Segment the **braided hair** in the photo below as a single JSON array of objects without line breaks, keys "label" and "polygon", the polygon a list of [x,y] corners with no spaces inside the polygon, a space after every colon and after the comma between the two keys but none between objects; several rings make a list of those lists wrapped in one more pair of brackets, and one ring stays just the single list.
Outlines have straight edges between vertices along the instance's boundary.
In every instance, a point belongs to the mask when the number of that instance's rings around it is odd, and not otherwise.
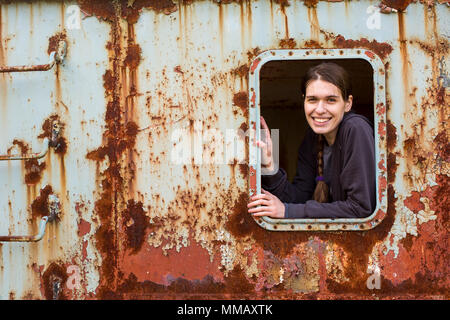
[{"label": "braided hair", "polygon": [[[301,89],[305,98],[306,93],[306,88],[309,82],[315,80],[321,80],[329,82],[334,85],[339,89],[344,100],[346,101],[351,93],[351,83],[349,75],[343,67],[331,62],[324,62],[309,69],[303,79]],[[318,136],[317,168],[316,187],[313,196],[313,200],[323,203],[329,202],[329,188],[324,180],[323,173],[324,164],[323,161],[323,157],[325,140],[323,135]]]}]

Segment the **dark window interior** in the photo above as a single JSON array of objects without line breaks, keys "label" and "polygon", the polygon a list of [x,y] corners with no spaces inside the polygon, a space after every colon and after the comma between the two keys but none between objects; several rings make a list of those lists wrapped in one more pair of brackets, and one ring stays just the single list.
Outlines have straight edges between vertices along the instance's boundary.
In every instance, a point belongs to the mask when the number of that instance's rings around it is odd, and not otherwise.
[{"label": "dark window interior", "polygon": [[[309,68],[325,60],[285,60],[267,62],[262,68],[260,74],[260,94],[261,114],[265,119],[270,129],[279,129],[280,149],[279,148],[280,166],[286,170],[289,179],[291,182],[296,172],[298,149],[302,141],[308,125],[305,118],[301,96],[301,79]],[[362,59],[331,59],[326,61],[337,63],[346,69],[352,79],[353,101],[352,111],[365,116],[373,123],[374,118],[373,83],[373,70],[371,64]]]}]

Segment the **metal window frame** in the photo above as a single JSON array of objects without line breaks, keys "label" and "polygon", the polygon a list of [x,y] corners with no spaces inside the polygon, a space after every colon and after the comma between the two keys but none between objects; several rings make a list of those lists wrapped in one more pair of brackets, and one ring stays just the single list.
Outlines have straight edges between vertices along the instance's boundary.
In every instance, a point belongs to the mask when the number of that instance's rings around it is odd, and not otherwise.
[{"label": "metal window frame", "polygon": [[319,59],[323,60],[336,59],[363,59],[370,63],[373,69],[374,97],[374,116],[375,150],[376,192],[377,204],[373,213],[365,218],[343,219],[276,219],[268,217],[254,217],[255,221],[264,229],[272,231],[360,231],[373,229],[385,218],[387,211],[387,165],[386,108],[385,77],[385,68],[381,58],[372,51],[362,48],[352,49],[280,49],[264,51],[255,58],[249,68],[249,125],[250,129],[249,150],[249,192],[250,196],[261,193],[261,150],[250,142],[260,138],[260,71],[263,65],[269,61],[292,60],[308,60]]}]

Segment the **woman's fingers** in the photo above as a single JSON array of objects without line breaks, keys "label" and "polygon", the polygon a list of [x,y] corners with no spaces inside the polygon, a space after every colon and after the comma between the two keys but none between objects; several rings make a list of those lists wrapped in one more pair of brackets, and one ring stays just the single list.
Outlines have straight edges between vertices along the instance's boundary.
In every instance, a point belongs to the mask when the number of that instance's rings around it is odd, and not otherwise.
[{"label": "woman's fingers", "polygon": [[253,213],[268,212],[273,212],[272,207],[265,206],[261,206],[259,207],[253,208],[248,210],[249,213]]},{"label": "woman's fingers", "polygon": [[253,215],[254,217],[267,216],[273,216],[273,212],[268,211],[264,211],[262,212],[254,213]]},{"label": "woman's fingers", "polygon": [[266,122],[265,123],[265,119],[261,116],[260,117],[260,122],[263,130],[264,130],[266,137],[266,138],[269,142],[271,138],[270,135],[270,131],[268,126]]},{"label": "woman's fingers", "polygon": [[263,205],[266,206],[270,205],[269,201],[265,199],[262,199],[258,200],[251,202],[248,204],[248,208],[254,207],[259,205]]},{"label": "woman's fingers", "polygon": [[266,123],[264,118],[261,116],[260,117],[260,121],[263,128],[263,129],[267,129],[267,130],[269,129],[267,123]]},{"label": "woman's fingers", "polygon": [[253,195],[250,199],[253,201],[255,200],[264,199],[269,200],[269,197],[267,195],[263,194],[258,194],[254,196]]}]

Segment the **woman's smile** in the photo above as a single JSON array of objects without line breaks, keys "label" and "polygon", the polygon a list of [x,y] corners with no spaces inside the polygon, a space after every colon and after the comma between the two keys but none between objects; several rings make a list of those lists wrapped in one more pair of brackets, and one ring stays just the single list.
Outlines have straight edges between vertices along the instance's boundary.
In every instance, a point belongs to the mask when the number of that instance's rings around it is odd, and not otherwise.
[{"label": "woman's smile", "polygon": [[331,119],[331,117],[326,118],[320,117],[312,117],[312,118],[316,123],[316,125],[323,126],[327,124]]}]

